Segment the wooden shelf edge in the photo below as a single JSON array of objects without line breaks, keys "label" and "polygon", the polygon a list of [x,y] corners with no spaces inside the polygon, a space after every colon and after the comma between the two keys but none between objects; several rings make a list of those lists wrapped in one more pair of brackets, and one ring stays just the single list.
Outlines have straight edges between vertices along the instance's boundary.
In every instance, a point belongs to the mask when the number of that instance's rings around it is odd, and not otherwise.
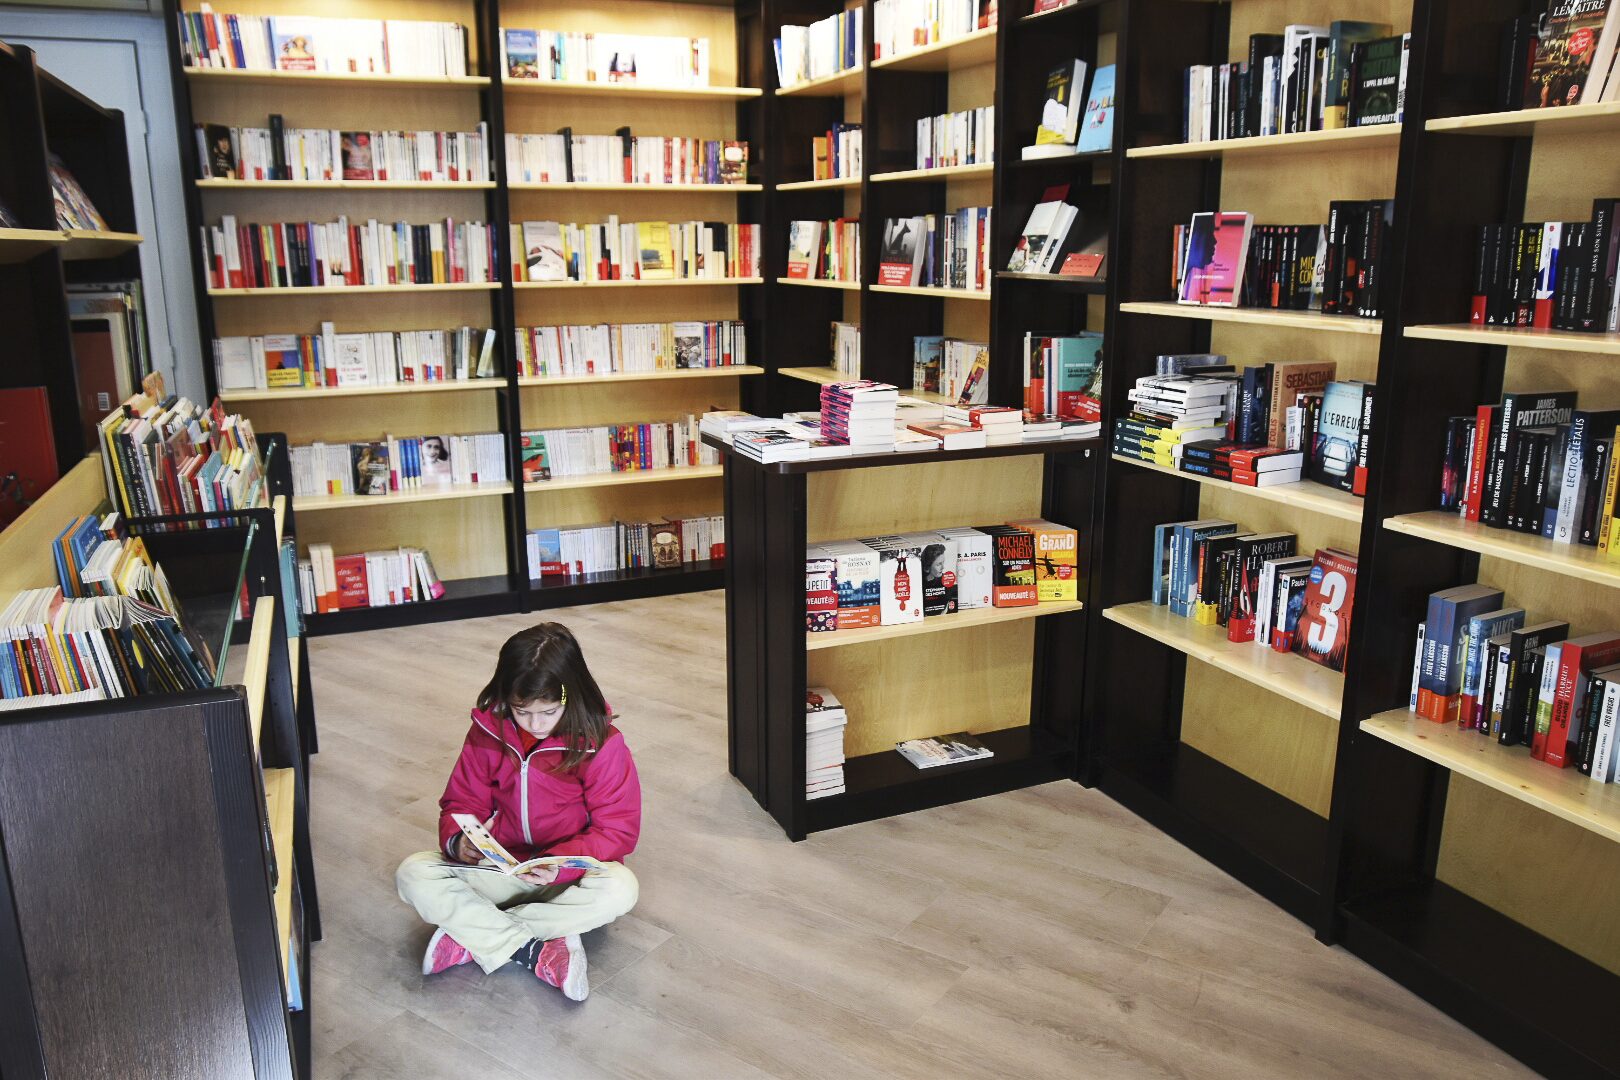
[{"label": "wooden shelf edge", "polygon": [[1284,504],[1303,510],[1359,523],[1363,520],[1363,499],[1324,487],[1312,480],[1271,487],[1252,487],[1184,471],[1114,452],[1112,458],[1125,464],[1253,497]]},{"label": "wooden shelf edge", "polygon": [[849,291],[860,291],[861,283],[841,280],[777,277],[774,282],[780,285],[825,288]]},{"label": "wooden shelf edge", "polygon": [[873,183],[918,181],[923,182],[959,177],[990,176],[993,172],[993,163],[986,162],[966,165],[882,172],[870,174],[870,179]]},{"label": "wooden shelf edge", "polygon": [[1084,609],[1083,601],[1047,601],[1033,606],[1003,608],[976,608],[904,624],[894,624],[861,629],[806,633],[806,650],[812,651],[884,641],[930,633],[952,631],[1025,620],[1040,617],[1078,612]]},{"label": "wooden shelf edge", "polygon": [[1423,324],[1408,326],[1403,329],[1403,336],[1413,339],[1556,351],[1591,353],[1620,356],[1620,333],[1589,333],[1552,330],[1548,328],[1480,326],[1464,323],[1452,324]]},{"label": "wooden shelf edge", "polygon": [[861,92],[864,73],[864,67],[857,66],[836,73],[807,80],[788,87],[779,87],[774,92],[775,96],[817,96],[836,97]]},{"label": "wooden shelf edge", "polygon": [[521,387],[609,384],[623,382],[691,378],[714,378],[764,375],[765,368],[754,365],[724,365],[716,367],[685,369],[667,369],[652,371],[616,372],[585,376],[520,376],[517,383]]},{"label": "wooden shelf edge", "polygon": [[221,400],[242,402],[339,400],[356,397],[447,392],[476,391],[500,389],[507,384],[504,378],[491,377],[474,379],[345,387],[294,388],[275,390],[263,390],[246,388],[234,389],[222,388],[217,392]]},{"label": "wooden shelf edge", "polygon": [[1366,319],[1355,316],[1327,315],[1314,312],[1278,311],[1267,309],[1182,304],[1171,301],[1129,301],[1119,304],[1119,310],[1124,313],[1277,326],[1320,331],[1375,335],[1382,333],[1382,319]]},{"label": "wooden shelf edge", "polygon": [[1101,612],[1106,619],[1307,708],[1337,720],[1342,706],[1344,676],[1301,657],[1249,643],[1232,643],[1227,640],[1225,627],[1203,625],[1171,613],[1168,607],[1145,601],[1108,608]]},{"label": "wooden shelf edge", "polygon": [[278,875],[273,894],[273,906],[276,932],[281,953],[281,970],[284,987],[291,974],[290,958],[292,919],[292,888],[296,863],[294,855],[294,831],[296,796],[296,774],[293,768],[264,769],[262,776],[267,821]]},{"label": "wooden shelf edge", "polygon": [[994,26],[975,30],[953,38],[899,52],[892,56],[870,62],[873,70],[941,70],[992,62],[995,58],[996,35],[998,28]]},{"label": "wooden shelf edge", "polygon": [[684,98],[745,99],[763,96],[763,90],[755,87],[725,86],[659,86],[635,83],[611,83],[532,79],[507,79],[502,82],[503,91],[521,93],[538,93],[579,96],[590,95],[613,95],[679,99]]},{"label": "wooden shelf edge", "polygon": [[245,190],[264,191],[287,190],[347,190],[352,191],[381,190],[490,190],[497,186],[494,181],[456,181],[300,180],[247,180],[211,178],[194,180],[195,185],[201,190]]},{"label": "wooden shelf edge", "polygon": [[1360,730],[1518,800],[1612,841],[1620,842],[1620,785],[1594,782],[1573,768],[1560,769],[1530,758],[1527,748],[1502,746],[1494,739],[1452,724],[1435,723],[1406,710],[1390,710],[1360,722]]},{"label": "wooden shelf edge", "polygon": [[507,482],[421,488],[379,496],[343,495],[294,495],[293,507],[298,512],[312,512],[369,507],[394,506],[406,503],[436,501],[451,499],[499,496],[511,494],[514,486]]},{"label": "wooden shelf edge", "polygon": [[600,281],[521,281],[512,283],[515,290],[599,288],[669,287],[718,287],[763,284],[764,278],[700,278],[636,279],[631,278]]},{"label": "wooden shelf edge", "polygon": [[704,183],[608,183],[573,182],[510,182],[508,188],[514,191],[564,191],[630,193],[747,193],[764,191],[764,185],[753,183],[732,184]]},{"label": "wooden shelf edge", "polygon": [[1612,588],[1620,588],[1620,559],[1586,545],[1560,543],[1541,536],[1487,526],[1450,512],[1436,510],[1385,518],[1381,525],[1387,529],[1465,550]]},{"label": "wooden shelf edge", "polygon": [[873,292],[902,295],[913,295],[937,298],[982,301],[988,302],[991,298],[990,290],[975,290],[939,287],[870,285],[869,289]]},{"label": "wooden shelf edge", "polygon": [[261,735],[271,649],[276,614],[274,597],[264,596],[256,600],[253,609],[250,634],[242,679],[248,703],[251,739],[256,753]]},{"label": "wooden shelf edge", "polygon": [[525,493],[565,490],[611,486],[715,478],[723,474],[723,465],[698,465],[624,471],[620,472],[587,474],[583,476],[556,477],[550,480],[526,482],[523,486]]},{"label": "wooden shelf edge", "polygon": [[1590,126],[1601,127],[1620,126],[1620,102],[1603,101],[1595,103],[1493,112],[1427,120],[1426,129],[1431,132],[1495,136],[1526,134],[1544,126],[1551,128]]},{"label": "wooden shelf edge", "polygon": [[845,189],[860,188],[862,177],[854,177],[840,177],[818,180],[796,181],[776,184],[775,188],[778,192],[791,191],[831,189]]},{"label": "wooden shelf edge", "polygon": [[1206,141],[1194,143],[1177,143],[1127,149],[1126,157],[1132,159],[1216,157],[1234,153],[1252,153],[1298,151],[1328,151],[1348,143],[1352,144],[1399,140],[1402,125],[1395,123],[1293,133]]},{"label": "wooden shelf edge", "polygon": [[246,297],[283,297],[323,295],[406,294],[429,292],[464,292],[493,291],[500,288],[500,282],[481,282],[477,283],[452,283],[385,285],[330,286],[265,287],[209,289],[207,295],[219,298]]},{"label": "wooden shelf edge", "polygon": [[238,68],[182,67],[182,71],[187,78],[255,83],[319,84],[324,83],[356,84],[360,83],[381,86],[416,87],[481,87],[491,84],[491,77],[474,75],[460,76],[426,76],[329,72],[303,72]]}]

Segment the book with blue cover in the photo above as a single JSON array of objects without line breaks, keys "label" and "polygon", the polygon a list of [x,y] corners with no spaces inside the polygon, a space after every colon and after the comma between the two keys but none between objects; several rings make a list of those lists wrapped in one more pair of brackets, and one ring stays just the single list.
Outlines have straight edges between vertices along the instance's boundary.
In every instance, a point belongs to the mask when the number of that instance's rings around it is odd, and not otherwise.
[{"label": "book with blue cover", "polygon": [[1110,64],[1100,67],[1096,70],[1082,120],[1077,149],[1081,153],[1110,151],[1113,143],[1113,126],[1115,107],[1115,66]]}]

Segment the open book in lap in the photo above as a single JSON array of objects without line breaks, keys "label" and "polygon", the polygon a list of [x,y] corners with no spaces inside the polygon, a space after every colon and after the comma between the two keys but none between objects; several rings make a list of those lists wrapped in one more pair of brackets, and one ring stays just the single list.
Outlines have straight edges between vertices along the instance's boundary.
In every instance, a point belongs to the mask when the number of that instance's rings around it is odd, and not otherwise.
[{"label": "open book in lap", "polygon": [[552,867],[560,869],[601,870],[605,865],[592,857],[576,855],[542,856],[521,862],[493,837],[479,819],[469,814],[453,814],[453,819],[467,837],[489,861],[489,865],[484,864],[468,865],[469,869],[490,870],[516,876],[541,868]]}]

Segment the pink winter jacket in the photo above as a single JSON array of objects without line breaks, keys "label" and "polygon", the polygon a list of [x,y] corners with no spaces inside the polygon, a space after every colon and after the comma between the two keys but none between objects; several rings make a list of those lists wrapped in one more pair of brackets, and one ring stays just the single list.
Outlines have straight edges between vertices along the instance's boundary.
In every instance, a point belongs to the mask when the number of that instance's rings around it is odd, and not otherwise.
[{"label": "pink winter jacket", "polygon": [[[587,855],[603,861],[622,861],[637,845],[641,815],[641,793],[636,768],[622,734],[610,725],[605,740],[572,773],[553,772],[563,753],[563,740],[554,736],[543,740],[524,757],[513,721],[473,709],[471,727],[441,799],[440,846],[448,854],[461,831],[450,815],[467,812],[485,822],[495,838],[522,861],[541,855]],[[557,883],[576,881],[584,871],[562,870]]]}]

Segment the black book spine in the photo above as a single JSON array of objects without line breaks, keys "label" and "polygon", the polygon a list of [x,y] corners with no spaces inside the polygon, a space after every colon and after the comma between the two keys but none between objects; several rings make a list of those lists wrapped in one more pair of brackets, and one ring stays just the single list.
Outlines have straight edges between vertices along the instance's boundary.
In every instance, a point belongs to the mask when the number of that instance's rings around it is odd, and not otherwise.
[{"label": "black book spine", "polygon": [[1515,326],[1529,326],[1533,323],[1534,301],[1541,246],[1544,230],[1543,223],[1523,223],[1519,229],[1519,245],[1520,257],[1516,298]]},{"label": "black book spine", "polygon": [[1541,646],[1527,655],[1527,662],[1518,675],[1523,687],[1518,691],[1517,708],[1514,717],[1514,744],[1530,745],[1535,723],[1532,713],[1545,661],[1545,647]]},{"label": "black book spine", "polygon": [[563,127],[557,132],[564,138],[565,174],[567,182],[573,182],[575,178],[572,151],[572,127]]},{"label": "black book spine", "polygon": [[1578,525],[1577,542],[1582,545],[1595,547],[1599,539],[1602,514],[1605,508],[1607,471],[1613,450],[1612,439],[1594,439],[1590,444],[1590,452],[1583,463],[1587,471],[1584,486],[1584,497],[1579,510],[1580,519]]},{"label": "black book spine", "polygon": [[1327,227],[1328,235],[1323,276],[1322,311],[1325,315],[1339,312],[1342,287],[1342,245],[1344,221],[1340,202],[1334,201],[1330,205]]},{"label": "black book spine", "polygon": [[1506,325],[1507,264],[1508,250],[1505,240],[1506,226],[1495,224],[1486,226],[1487,234],[1486,325]]},{"label": "black book spine", "polygon": [[1545,501],[1547,464],[1556,440],[1555,434],[1538,430],[1525,441],[1528,445],[1524,474],[1521,479],[1514,526],[1519,531],[1529,533],[1539,533],[1543,506]]},{"label": "black book spine", "polygon": [[1578,770],[1581,774],[1590,776],[1593,768],[1598,729],[1602,711],[1603,699],[1606,693],[1607,680],[1594,676],[1583,676],[1587,684],[1583,698],[1577,740],[1577,753],[1575,757]]},{"label": "black book spine", "polygon": [[290,172],[286,163],[284,141],[284,128],[283,119],[280,114],[272,113],[269,117],[269,125],[272,159],[272,175],[275,180],[291,180]]}]

